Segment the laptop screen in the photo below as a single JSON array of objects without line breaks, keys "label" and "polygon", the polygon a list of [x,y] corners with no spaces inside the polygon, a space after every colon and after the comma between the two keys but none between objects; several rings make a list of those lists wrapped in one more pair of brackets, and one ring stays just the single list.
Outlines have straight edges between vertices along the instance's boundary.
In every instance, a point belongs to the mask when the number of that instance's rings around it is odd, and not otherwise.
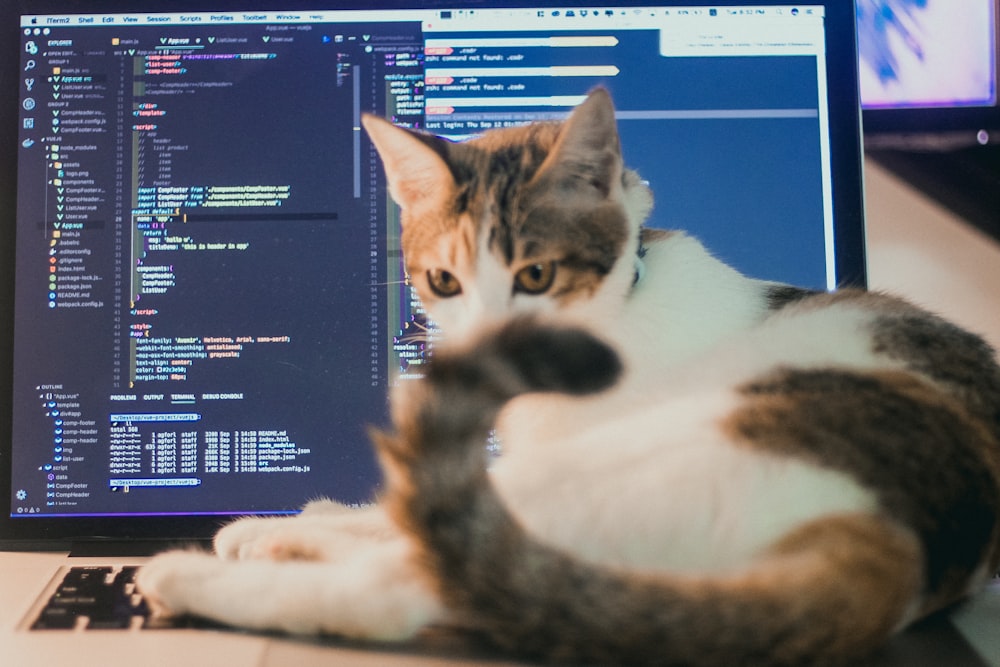
[{"label": "laptop screen", "polygon": [[371,501],[380,478],[365,428],[386,422],[386,390],[400,375],[418,374],[425,357],[427,319],[406,283],[399,249],[397,212],[387,196],[379,160],[360,127],[360,114],[370,112],[459,140],[496,127],[564,117],[594,86],[607,86],[615,100],[626,163],[648,180],[657,199],[650,226],[688,229],[722,259],[753,276],[822,289],[863,281],[853,11],[817,3],[797,5],[722,3],[518,7],[463,4],[427,9],[413,8],[277,10],[225,1],[206,11],[125,7],[85,13],[28,7],[18,15],[17,104],[16,121],[16,211],[5,212],[4,256],[13,259],[11,304],[4,303],[4,326],[13,321],[8,403],[11,417],[0,456],[9,506],[6,536],[84,535],[107,517],[126,519],[100,534],[188,533],[223,516],[290,513],[320,495],[351,504]]}]

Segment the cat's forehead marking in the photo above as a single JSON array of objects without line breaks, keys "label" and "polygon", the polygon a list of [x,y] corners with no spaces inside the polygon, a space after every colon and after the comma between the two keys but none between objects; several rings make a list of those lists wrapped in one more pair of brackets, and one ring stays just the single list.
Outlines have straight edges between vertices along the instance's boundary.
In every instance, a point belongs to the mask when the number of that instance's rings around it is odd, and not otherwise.
[{"label": "cat's forehead marking", "polygon": [[486,235],[486,246],[490,251],[499,253],[507,263],[513,262],[516,250],[514,240],[518,234],[521,221],[521,202],[527,185],[536,174],[547,156],[557,134],[557,126],[542,125],[508,129],[497,133],[491,133],[467,143],[453,146],[451,151],[452,169],[458,192],[454,202],[454,210],[486,227],[479,232]]},{"label": "cat's forehead marking", "polygon": [[476,204],[476,195],[490,194],[490,199],[502,205],[508,204],[517,197],[519,190],[534,177],[547,156],[551,145],[549,141],[540,142],[537,133],[512,133],[505,135],[506,141],[500,141],[495,137],[484,137],[456,147],[454,158],[453,174],[458,184],[470,197],[461,203],[467,207]]},{"label": "cat's forehead marking", "polygon": [[452,256],[451,259],[453,263],[457,265],[463,262],[471,262],[475,260],[477,252],[476,250],[477,240],[477,226],[468,213],[458,216],[456,228],[456,232],[453,236],[451,247]]},{"label": "cat's forehead marking", "polygon": [[457,267],[476,261],[477,225],[466,212],[462,214],[446,216],[442,214],[439,218],[439,224],[429,233],[411,235],[403,242],[407,250],[405,257],[410,271],[421,271],[432,268],[449,267],[453,270]]}]

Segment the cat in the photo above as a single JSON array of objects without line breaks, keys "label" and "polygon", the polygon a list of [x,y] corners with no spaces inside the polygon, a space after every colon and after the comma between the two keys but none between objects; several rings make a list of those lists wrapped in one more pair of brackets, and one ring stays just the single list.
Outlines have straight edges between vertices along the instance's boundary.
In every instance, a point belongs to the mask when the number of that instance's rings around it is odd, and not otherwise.
[{"label": "cat", "polygon": [[[597,88],[563,121],[496,130],[464,143],[453,143],[367,115],[364,125],[383,161],[391,194],[402,210],[402,241],[407,272],[425,307],[444,333],[422,380],[402,383],[392,391],[392,427],[372,434],[386,477],[378,504],[357,510],[318,500],[294,518],[238,520],[218,532],[212,554],[177,550],[158,556],[140,571],[138,585],[158,614],[198,614],[250,629],[341,635],[366,640],[405,641],[436,625],[471,633],[511,656],[571,663],[697,665],[837,664],[868,653],[916,619],[957,602],[1000,567],[1000,368],[984,340],[895,297],[852,289],[825,293],[748,278],[713,257],[697,240],[682,232],[644,228],[653,198],[637,174],[624,168],[610,95]],[[503,453],[492,461],[483,443],[495,428]]]}]

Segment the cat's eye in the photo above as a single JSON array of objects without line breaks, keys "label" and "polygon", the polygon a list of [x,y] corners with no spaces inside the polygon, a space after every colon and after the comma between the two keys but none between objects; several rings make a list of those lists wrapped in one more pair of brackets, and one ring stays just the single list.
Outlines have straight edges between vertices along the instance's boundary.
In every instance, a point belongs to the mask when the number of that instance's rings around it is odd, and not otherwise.
[{"label": "cat's eye", "polygon": [[427,272],[427,277],[431,290],[438,296],[444,298],[452,297],[461,293],[462,289],[461,284],[457,278],[451,273],[443,269],[432,269]]},{"label": "cat's eye", "polygon": [[515,290],[529,294],[539,294],[548,290],[553,284],[556,273],[556,262],[530,264],[518,271],[514,277],[514,284]]}]

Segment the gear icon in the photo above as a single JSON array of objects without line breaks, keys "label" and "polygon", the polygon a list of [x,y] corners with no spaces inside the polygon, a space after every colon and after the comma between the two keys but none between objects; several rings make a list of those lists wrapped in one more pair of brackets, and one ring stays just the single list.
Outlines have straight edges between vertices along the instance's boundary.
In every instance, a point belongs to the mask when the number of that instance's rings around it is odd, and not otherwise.
[{"label": "gear icon", "polygon": [[28,495],[26,491],[22,489],[21,489],[16,492],[16,497],[19,501],[23,501],[27,499],[27,495]]}]

